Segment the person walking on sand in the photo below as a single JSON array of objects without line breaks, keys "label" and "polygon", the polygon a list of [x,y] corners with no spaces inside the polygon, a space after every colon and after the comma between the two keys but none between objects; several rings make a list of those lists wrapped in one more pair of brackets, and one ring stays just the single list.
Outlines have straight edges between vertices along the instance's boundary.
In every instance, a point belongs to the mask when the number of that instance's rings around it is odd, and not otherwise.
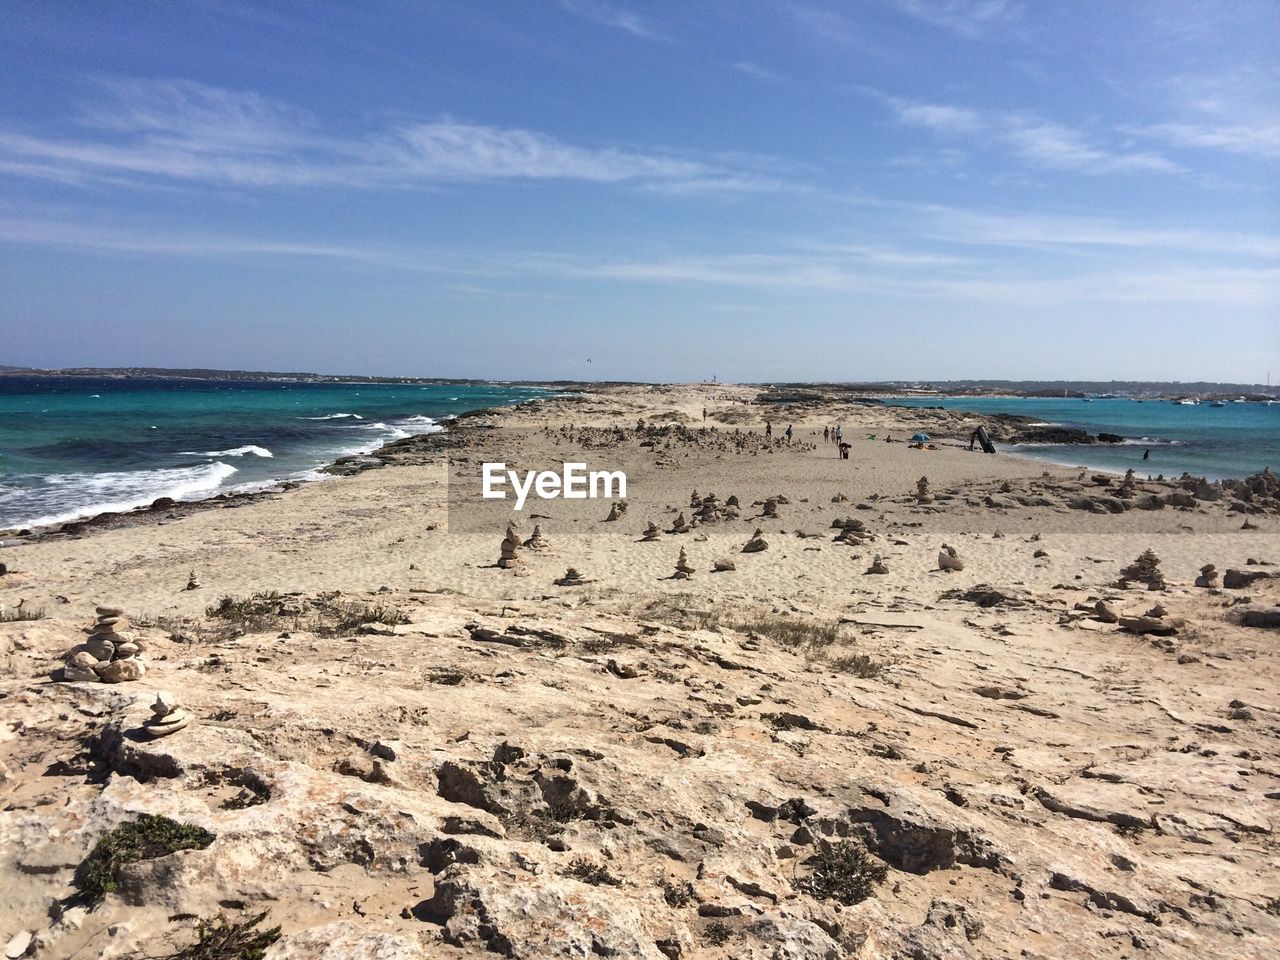
[{"label": "person walking on sand", "polygon": [[785,432],[785,436],[787,444],[790,445],[792,441],[793,431],[793,427],[789,424]]},{"label": "person walking on sand", "polygon": [[823,435],[824,439],[824,442],[828,442],[830,439],[830,428],[825,426],[824,427]]},{"label": "person walking on sand", "polygon": [[707,410],[705,406],[702,409],[702,419],[704,423],[707,419]]},{"label": "person walking on sand", "polygon": [[835,441],[838,446],[842,443],[843,439],[843,435],[842,426],[837,425],[834,436],[835,436]]},{"label": "person walking on sand", "polygon": [[766,422],[765,434],[766,438],[772,438],[772,427],[771,422]]}]

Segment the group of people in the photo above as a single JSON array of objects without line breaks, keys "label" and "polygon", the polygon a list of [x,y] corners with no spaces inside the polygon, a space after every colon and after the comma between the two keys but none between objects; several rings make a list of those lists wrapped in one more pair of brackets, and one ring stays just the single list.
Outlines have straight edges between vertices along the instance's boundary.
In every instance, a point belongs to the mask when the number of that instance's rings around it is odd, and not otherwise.
[{"label": "group of people", "polygon": [[823,435],[824,441],[834,443],[840,459],[849,459],[849,452],[852,445],[844,441],[843,434],[843,430],[841,425],[837,425],[833,427],[824,427]]},{"label": "group of people", "polygon": [[[785,441],[789,444],[792,442],[793,432],[793,426],[789,424],[784,432]],[[767,421],[766,420],[765,435],[768,439],[773,436],[772,423]]]}]

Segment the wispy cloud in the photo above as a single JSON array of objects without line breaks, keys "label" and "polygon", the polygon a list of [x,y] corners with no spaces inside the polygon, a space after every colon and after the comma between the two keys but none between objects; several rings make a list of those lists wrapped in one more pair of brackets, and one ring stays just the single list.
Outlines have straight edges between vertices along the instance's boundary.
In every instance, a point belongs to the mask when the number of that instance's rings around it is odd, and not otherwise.
[{"label": "wispy cloud", "polygon": [[890,106],[900,124],[924,129],[943,137],[980,137],[982,146],[1003,145],[1020,161],[1042,169],[1064,170],[1088,174],[1133,173],[1178,173],[1182,167],[1158,153],[1109,147],[1081,130],[1026,114],[978,110],[967,106],[915,101],[868,89],[866,93]]},{"label": "wispy cloud", "polygon": [[897,5],[904,13],[935,26],[946,29],[971,39],[980,38],[996,27],[1016,20],[1022,13],[1021,5],[1010,0],[897,0]]},{"label": "wispy cloud", "polygon": [[559,5],[568,12],[587,18],[597,23],[626,32],[636,37],[648,40],[665,39],[663,35],[642,18],[626,8],[600,0],[559,0]]},{"label": "wispy cloud", "polygon": [[1169,122],[1129,128],[1134,134],[1160,139],[1181,147],[1216,150],[1268,159],[1280,159],[1280,122],[1239,125],[1187,122]]},{"label": "wispy cloud", "polygon": [[[475,181],[566,180],[604,184],[626,184],[681,193],[773,189],[787,186],[774,175],[736,158],[679,155],[671,151],[571,144],[544,132],[443,119],[424,123],[405,123],[353,138],[324,133],[310,115],[249,92],[230,91],[187,81],[113,83],[107,86],[108,99],[85,110],[79,119],[84,136],[58,139],[0,130],[0,172],[79,182],[181,182],[240,187],[296,187],[397,188]],[[777,164],[761,160],[760,168]]]},{"label": "wispy cloud", "polygon": [[[1042,307],[1047,304],[1188,303],[1272,308],[1280,305],[1280,238],[1170,230],[1143,230],[1100,219],[991,214],[940,207],[903,209],[897,221],[911,221],[903,243],[778,240],[771,249],[642,257],[529,250],[468,252],[319,243],[263,237],[173,231],[15,216],[0,218],[0,244],[77,248],[106,256],[147,256],[236,261],[270,259],[298,264],[327,263],[432,277],[505,296],[521,296],[533,277],[539,284],[590,280],[630,284],[708,287],[790,297],[865,294],[911,301],[928,300],[994,306]],[[1067,247],[1111,252],[1088,260],[1053,258],[1042,263],[946,250],[956,245],[1046,250]],[[1232,257],[1218,265],[1199,256],[1179,262],[1155,254],[1170,250]],[[1239,253],[1257,258],[1253,265],[1239,262]]]},{"label": "wispy cloud", "polygon": [[772,83],[778,83],[781,79],[779,74],[757,63],[749,61],[739,61],[730,65],[732,69],[756,79]]},{"label": "wispy cloud", "polygon": [[1111,150],[1098,145],[1079,131],[1053,122],[1022,118],[1012,118],[1007,121],[1006,136],[1016,153],[1024,159],[1041,167],[1097,174],[1143,172],[1174,173],[1181,169],[1177,164],[1157,154]]}]

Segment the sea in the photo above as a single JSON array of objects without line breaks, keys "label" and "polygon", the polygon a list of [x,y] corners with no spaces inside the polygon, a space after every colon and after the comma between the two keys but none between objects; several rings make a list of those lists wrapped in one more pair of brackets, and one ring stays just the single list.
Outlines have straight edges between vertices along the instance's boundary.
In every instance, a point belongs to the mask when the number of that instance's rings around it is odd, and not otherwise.
[{"label": "sea", "polygon": [[225,493],[262,489],[284,480],[318,480],[328,477],[317,469],[342,456],[370,451],[391,440],[446,429],[450,418],[467,411],[525,402],[548,395],[543,389],[495,383],[481,385],[230,380],[103,378],[13,375],[0,377],[0,530],[57,524],[110,511],[127,511],[165,497],[188,502]]},{"label": "sea", "polygon": [[1066,466],[1081,466],[1119,473],[1133,467],[1138,476],[1181,476],[1184,472],[1210,479],[1242,478],[1268,467],[1280,472],[1280,403],[1228,401],[1219,406],[1203,401],[1190,405],[1159,399],[1099,398],[1087,400],[1076,398],[953,397],[894,399],[886,403],[920,407],[941,407],[984,414],[1010,414],[1029,417],[1040,423],[1076,427],[1095,435],[1103,431],[1125,437],[1119,444],[1071,445],[997,445],[998,450]]}]

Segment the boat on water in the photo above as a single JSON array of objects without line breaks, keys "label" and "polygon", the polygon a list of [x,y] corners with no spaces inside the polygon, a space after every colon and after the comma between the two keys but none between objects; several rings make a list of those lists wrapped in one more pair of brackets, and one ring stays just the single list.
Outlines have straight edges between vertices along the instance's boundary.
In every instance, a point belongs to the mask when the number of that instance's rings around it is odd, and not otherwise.
[{"label": "boat on water", "polygon": [[1199,401],[1192,399],[1183,399],[1178,401],[1177,400],[1178,405],[1192,406],[1199,405]]},{"label": "boat on water", "polygon": [[1225,407],[1225,403],[1221,401],[1215,401],[1210,404],[1211,407],[1216,408],[1221,408]]}]

